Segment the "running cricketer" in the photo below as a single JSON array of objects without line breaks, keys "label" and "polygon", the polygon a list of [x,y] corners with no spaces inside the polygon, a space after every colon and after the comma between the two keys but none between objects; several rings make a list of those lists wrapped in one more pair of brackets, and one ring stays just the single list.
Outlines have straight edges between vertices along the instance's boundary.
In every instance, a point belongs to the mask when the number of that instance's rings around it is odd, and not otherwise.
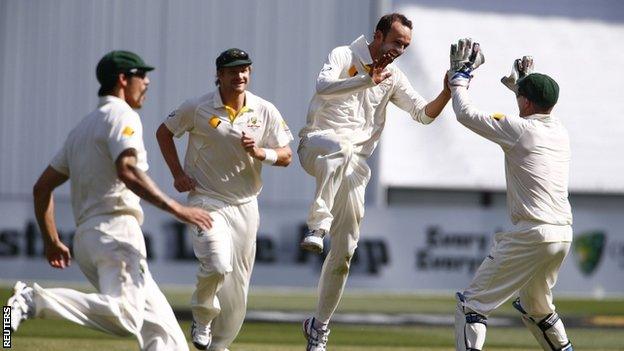
[{"label": "running cricketer", "polygon": [[[217,90],[202,96],[187,100],[162,123],[157,132],[157,137],[162,153],[173,176],[175,188],[181,192],[189,191],[188,203],[209,210],[214,221],[212,229],[206,230],[191,225],[194,252],[199,262],[196,287],[191,303],[193,318],[191,333],[193,344],[200,350],[226,350],[239,332],[245,316],[248,289],[255,257],[256,236],[259,224],[257,197],[261,190],[261,172],[263,164],[286,167],[291,163],[292,152],[289,146],[292,136],[281,115],[274,105],[246,90],[250,80],[252,62],[247,52],[234,48],[222,52],[216,60],[217,78]],[[188,145],[183,169],[180,163],[173,139],[188,133]]]},{"label": "running cricketer", "polygon": [[316,84],[316,90],[309,107],[306,126],[298,133],[301,138],[298,153],[302,168],[316,179],[316,193],[307,218],[308,232],[301,244],[304,249],[321,253],[323,249],[323,238],[328,234],[331,241],[329,253],[324,262],[318,289],[319,297],[315,314],[303,322],[304,334],[308,342],[307,351],[325,351],[329,332],[328,323],[340,300],[349,271],[350,261],[358,244],[360,225],[364,212],[364,199],[365,189],[370,177],[370,170],[366,162],[376,147],[386,120],[386,107],[390,101],[410,114],[415,121],[424,124],[430,124],[440,113],[450,99],[450,91],[445,83],[442,92],[429,103],[414,90],[405,75],[392,62],[403,53],[411,41],[412,23],[403,14],[394,13],[382,16],[376,27],[373,40],[370,44],[362,35],[349,45],[335,48],[329,55],[319,74]]},{"label": "running cricketer", "polygon": [[143,221],[143,212],[139,203],[140,197],[182,220],[203,228],[211,228],[211,217],[202,209],[183,206],[163,194],[145,172],[148,167],[140,117],[133,109],[139,109],[143,104],[149,83],[147,72],[153,70],[136,54],[126,51],[111,51],[100,60],[95,71],[100,85],[98,106],[71,131],[63,146],[34,185],[35,214],[43,236],[45,254],[51,266],[60,269],[69,266],[71,260],[70,251],[59,239],[54,217],[53,190],[69,179],[71,183],[71,201],[77,229],[74,239],[73,252],[81,270],[96,289],[97,293],[88,294],[64,288],[44,289],[35,283],[32,288],[19,281],[15,286],[14,293],[8,302],[12,309],[11,329],[16,330],[22,320],[29,318],[47,318],[64,319],[115,335],[136,337],[140,350],[188,350],[188,345],[169,304],[149,272],[146,260],[146,247],[140,226]]},{"label": "running cricketer", "polygon": [[[555,311],[552,293],[561,266],[570,248],[573,234],[571,209],[568,199],[568,184],[570,153],[569,135],[558,117],[551,113],[559,97],[559,85],[545,74],[532,73],[533,61],[529,56],[515,60],[511,76],[502,78],[502,82],[516,94],[519,116],[481,112],[471,103],[467,90],[471,77],[471,70],[449,71],[449,82],[452,92],[452,104],[458,121],[472,131],[499,145],[505,154],[508,210],[514,227],[511,231],[496,233],[491,251],[477,271],[472,281],[464,291],[456,294],[458,300],[455,320],[456,349],[462,351],[482,350],[486,336],[487,318],[490,313],[518,293],[513,305],[521,314],[522,320],[544,350],[573,351],[562,321]],[[451,54],[470,60],[478,50],[478,44],[466,44],[466,40],[460,40],[459,46],[451,49]]]}]

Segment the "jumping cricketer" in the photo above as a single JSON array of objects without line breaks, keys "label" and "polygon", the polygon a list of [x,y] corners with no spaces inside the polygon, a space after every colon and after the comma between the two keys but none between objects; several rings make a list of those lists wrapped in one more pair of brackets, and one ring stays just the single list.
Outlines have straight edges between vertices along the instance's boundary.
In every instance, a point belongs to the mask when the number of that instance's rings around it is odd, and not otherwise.
[{"label": "jumping cricketer", "polygon": [[323,252],[323,236],[330,235],[330,249],[323,265],[318,290],[318,304],[315,314],[303,322],[304,335],[307,339],[307,351],[325,351],[329,332],[328,324],[341,298],[349,270],[350,262],[358,243],[360,226],[364,213],[364,199],[365,189],[370,177],[370,170],[366,162],[375,149],[386,121],[386,107],[390,101],[410,114],[415,121],[428,125],[438,116],[450,98],[450,91],[446,85],[440,94],[429,103],[414,90],[405,75],[391,62],[403,53],[410,43],[412,24],[403,14],[394,13],[382,16],[378,23],[371,44],[362,35],[349,45],[338,47],[331,51],[317,78],[315,94],[310,102],[306,126],[298,133],[301,138],[298,153],[302,168],[316,179],[316,193],[306,221],[310,231],[301,244],[304,249],[317,252]]}]

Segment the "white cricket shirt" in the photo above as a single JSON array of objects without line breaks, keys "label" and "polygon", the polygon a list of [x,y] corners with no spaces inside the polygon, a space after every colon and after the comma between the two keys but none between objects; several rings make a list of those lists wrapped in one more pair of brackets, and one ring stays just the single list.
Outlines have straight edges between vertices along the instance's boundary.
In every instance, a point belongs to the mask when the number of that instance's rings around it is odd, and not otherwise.
[{"label": "white cricket shirt", "polygon": [[386,67],[393,75],[376,86],[368,73],[372,60],[365,37],[361,36],[348,46],[337,47],[330,53],[319,74],[316,84],[316,92],[309,105],[306,126],[300,131],[299,136],[304,137],[311,132],[322,130],[334,130],[337,135],[345,137],[352,142],[357,153],[366,157],[370,156],[376,147],[385,124],[387,103],[391,102],[410,114],[414,120],[424,124],[432,123],[433,119],[427,116],[424,111],[427,101],[415,91],[402,71],[392,63]]},{"label": "white cricket shirt", "polygon": [[181,137],[187,131],[189,135],[188,144],[184,164],[184,171],[197,182],[196,190],[189,192],[189,198],[198,195],[203,195],[223,201],[230,204],[241,204],[250,201],[260,193],[262,186],[261,174],[262,162],[250,156],[241,145],[242,131],[254,139],[257,147],[266,148],[286,147],[293,138],[289,129],[276,107],[269,102],[247,91],[245,93],[245,106],[236,114],[224,105],[218,91],[185,101],[178,109],[172,112],[164,122],[165,126],[177,137]]},{"label": "white cricket shirt", "polygon": [[[553,226],[545,226],[538,241],[570,241],[572,237],[571,225],[572,221],[571,209],[568,198],[569,165],[571,156],[568,132],[557,117],[552,115],[536,114],[524,118],[499,114],[489,114],[478,110],[472,105],[465,87],[452,87],[453,106],[458,121],[476,133],[500,145],[505,155],[505,165],[507,189],[507,200],[508,210],[513,224],[524,224],[539,223]],[[563,228],[556,228],[556,226],[567,226]]]},{"label": "white cricket shirt", "polygon": [[130,190],[126,186],[117,176],[115,161],[123,151],[132,148],[137,152],[138,167],[145,172],[148,168],[146,153],[142,137],[143,130],[139,115],[122,99],[112,96],[100,97],[97,109],[85,116],[69,134],[62,148],[49,164],[56,170],[70,177],[71,198],[74,217],[77,225],[95,216],[106,215],[129,214],[135,216],[140,225],[143,221],[143,212],[139,203],[140,198]]}]

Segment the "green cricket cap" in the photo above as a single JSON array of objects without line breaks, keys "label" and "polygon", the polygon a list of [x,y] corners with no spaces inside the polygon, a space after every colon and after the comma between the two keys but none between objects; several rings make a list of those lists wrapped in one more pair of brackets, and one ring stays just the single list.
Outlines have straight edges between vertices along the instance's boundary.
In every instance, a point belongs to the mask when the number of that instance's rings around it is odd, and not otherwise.
[{"label": "green cricket cap", "polygon": [[216,62],[216,68],[219,69],[225,67],[231,67],[245,65],[250,65],[253,63],[249,57],[248,53],[240,49],[236,48],[232,48],[223,52],[217,57]]},{"label": "green cricket cap", "polygon": [[102,57],[97,66],[96,71],[96,76],[99,82],[103,84],[113,79],[120,73],[129,72],[136,69],[146,72],[154,70],[154,67],[147,65],[142,58],[133,52],[120,50],[116,50],[108,53]]},{"label": "green cricket cap", "polygon": [[549,108],[553,106],[557,103],[559,94],[559,86],[555,80],[545,74],[533,73],[518,81],[518,94],[525,97],[540,107]]}]

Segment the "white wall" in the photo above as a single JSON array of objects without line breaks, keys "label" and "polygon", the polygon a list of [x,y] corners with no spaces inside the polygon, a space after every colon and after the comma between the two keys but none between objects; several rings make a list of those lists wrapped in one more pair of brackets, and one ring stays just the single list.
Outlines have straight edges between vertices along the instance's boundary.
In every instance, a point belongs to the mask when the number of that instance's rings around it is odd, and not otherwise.
[{"label": "white wall", "polygon": [[[152,81],[145,107],[140,111],[143,121],[151,175],[169,193],[173,193],[172,181],[155,142],[154,132],[164,118],[185,99],[214,89],[214,61],[220,52],[230,47],[239,47],[249,51],[254,62],[251,90],[274,103],[282,113],[294,133],[302,127],[316,77],[324,59],[333,47],[347,44],[362,33],[371,33],[375,1],[289,0],[168,1],[164,0],[110,1],[84,0],[1,0],[0,9],[0,196],[15,198],[29,195],[33,183],[62,143],[67,133],[80,118],[96,107],[98,86],[95,76],[95,65],[106,52],[115,49],[127,49],[136,52],[158,69],[149,75]],[[266,204],[308,203],[313,191],[313,179],[304,174],[296,159],[288,169],[267,169],[264,174],[265,187],[260,201]],[[297,140],[291,146],[296,149]],[[66,194],[68,188],[59,191]]]},{"label": "white wall", "polygon": [[[433,98],[441,89],[443,72],[448,68],[448,46],[461,37],[471,37],[480,42],[485,53],[486,63],[476,71],[469,91],[475,105],[483,111],[517,114],[516,98],[498,80],[509,73],[513,60],[525,54],[534,55],[536,71],[549,74],[559,82],[561,88],[559,101],[553,112],[560,118],[570,132],[572,152],[569,187],[572,192],[624,194],[624,162],[620,161],[624,145],[624,126],[619,117],[624,96],[620,84],[624,79],[624,72],[618,68],[624,60],[624,53],[618,44],[624,36],[624,4],[611,1],[525,1],[521,2],[481,1],[464,2],[447,0],[418,2],[396,1],[396,8],[414,21],[412,44],[405,55],[397,60],[417,90],[427,98]],[[417,125],[403,112],[395,108],[391,109],[381,144],[380,182],[381,186],[460,189],[504,189],[505,185],[502,150],[493,143],[478,136],[456,122],[452,109],[449,105],[436,122],[428,126]]]}]

